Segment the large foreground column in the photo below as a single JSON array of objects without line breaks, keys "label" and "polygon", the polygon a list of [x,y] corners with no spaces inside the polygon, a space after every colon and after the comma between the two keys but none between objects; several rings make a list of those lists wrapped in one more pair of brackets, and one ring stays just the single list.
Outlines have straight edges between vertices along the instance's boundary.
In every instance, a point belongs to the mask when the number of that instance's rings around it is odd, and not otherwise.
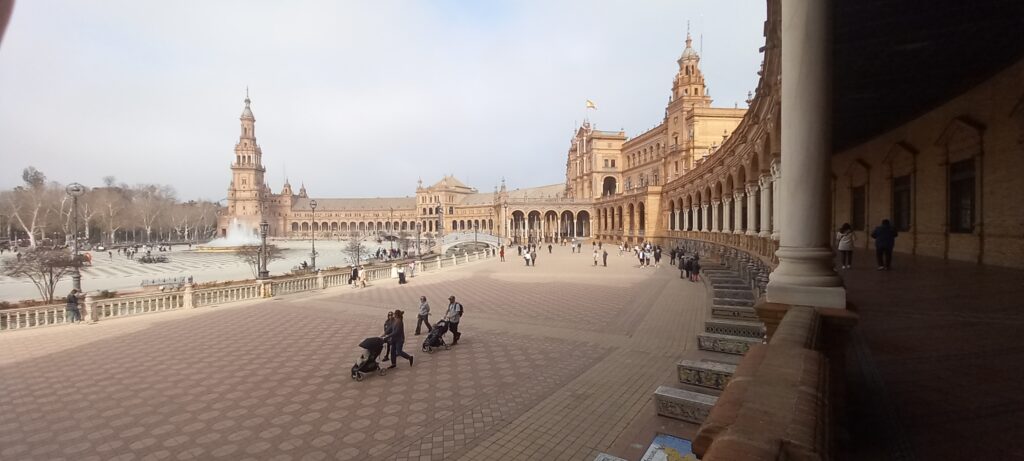
[{"label": "large foreground column", "polygon": [[734,234],[744,234],[743,223],[743,202],[745,195],[742,190],[736,190],[734,193],[733,211],[732,230]]},{"label": "large foreground column", "polygon": [[781,181],[779,195],[773,198],[784,206],[785,220],[776,215],[776,227],[780,229],[779,265],[771,274],[767,289],[767,301],[776,303],[796,305],[846,308],[845,290],[840,279],[833,269],[829,222],[830,199],[829,174],[831,156],[830,105],[831,39],[830,0],[782,0],[782,88],[781,153],[788,180]]}]

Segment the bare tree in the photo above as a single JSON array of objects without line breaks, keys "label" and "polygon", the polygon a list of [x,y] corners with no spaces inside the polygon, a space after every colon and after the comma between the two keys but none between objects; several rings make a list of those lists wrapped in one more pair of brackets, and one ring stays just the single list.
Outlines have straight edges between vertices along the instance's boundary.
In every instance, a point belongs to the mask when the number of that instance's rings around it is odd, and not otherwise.
[{"label": "bare tree", "polygon": [[361,238],[354,236],[355,237],[350,237],[346,244],[341,251],[348,257],[348,259],[351,265],[356,266],[360,265],[361,260],[369,256],[370,252],[367,246],[363,242]]},{"label": "bare tree", "polygon": [[135,213],[145,231],[147,241],[151,241],[152,237],[153,229],[159,225],[158,220],[168,209],[169,205],[174,202],[174,192],[172,188],[168,186],[148,185],[142,185],[136,187],[132,202]]},{"label": "bare tree", "polygon": [[114,243],[116,232],[120,230],[124,224],[129,202],[128,197],[125,190],[118,187],[109,186],[102,188],[95,188],[90,191],[91,199],[97,209],[97,213],[101,221],[101,227],[110,243]]},{"label": "bare tree", "polygon": [[[254,278],[258,277],[260,258],[260,252],[261,246],[257,245],[251,245],[239,248],[235,253],[237,257],[247,264],[250,268]],[[271,261],[284,259],[283,251],[279,248],[273,245],[267,245],[267,262],[268,266]]]},{"label": "bare tree", "polygon": [[22,252],[20,258],[14,258],[5,260],[0,271],[4,275],[15,278],[27,278],[34,283],[43,299],[47,302],[52,302],[57,283],[66,276],[71,273],[77,264],[70,253],[64,250],[57,250],[38,248],[33,248]]},{"label": "bare tree", "polygon": [[35,247],[37,243],[36,235],[45,228],[46,216],[49,210],[48,201],[52,196],[47,189],[46,178],[44,174],[32,166],[23,169],[22,176],[24,185],[16,187],[10,194],[6,194],[5,212],[12,217],[13,221],[28,235],[30,246]]}]

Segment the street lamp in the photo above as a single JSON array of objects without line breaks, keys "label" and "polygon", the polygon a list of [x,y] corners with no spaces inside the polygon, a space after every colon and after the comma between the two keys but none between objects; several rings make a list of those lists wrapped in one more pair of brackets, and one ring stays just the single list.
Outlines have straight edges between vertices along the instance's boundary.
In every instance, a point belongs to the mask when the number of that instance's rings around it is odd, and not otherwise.
[{"label": "street lamp", "polygon": [[78,197],[82,195],[86,192],[86,187],[78,183],[70,183],[66,188],[66,193],[72,197],[73,201],[74,225],[73,249],[74,272],[72,275],[73,288],[81,293],[81,278],[79,254],[78,232]]},{"label": "street lamp", "polygon": [[269,278],[268,263],[268,256],[266,243],[266,239],[269,229],[269,223],[264,219],[259,224],[261,239],[260,261],[258,277],[260,279],[265,279]]},{"label": "street lamp", "polygon": [[477,240],[477,235],[479,224],[478,222],[474,221],[474,226],[473,224],[474,230],[474,243],[478,243]]},{"label": "street lamp", "polygon": [[392,229],[389,236],[390,248],[393,253],[394,247],[394,241],[393,234],[395,234],[394,224],[393,217],[393,207],[389,207],[390,212],[389,215],[389,219],[390,221],[387,228]]},{"label": "street lamp", "polygon": [[314,198],[314,200],[310,200],[309,205],[311,209],[311,213],[312,225],[311,229],[312,233],[312,241],[311,264],[311,268],[315,270],[316,268],[316,259],[315,240],[315,236],[316,228],[317,224],[315,220],[315,210],[317,206],[317,202]]},{"label": "street lamp", "polygon": [[443,239],[444,215],[444,211],[443,206],[440,205],[436,207],[436,211],[438,215],[438,221],[437,230],[439,250],[443,247]]},{"label": "street lamp", "polygon": [[420,242],[421,227],[421,223],[422,222],[418,221],[415,223],[416,229],[416,234],[417,238],[416,245],[416,257],[419,258],[421,257]]}]

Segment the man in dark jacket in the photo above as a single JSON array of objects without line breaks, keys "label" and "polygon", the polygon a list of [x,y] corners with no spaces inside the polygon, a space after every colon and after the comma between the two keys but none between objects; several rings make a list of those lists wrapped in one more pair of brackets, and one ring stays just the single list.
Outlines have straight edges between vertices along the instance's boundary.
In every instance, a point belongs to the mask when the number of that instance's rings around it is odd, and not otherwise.
[{"label": "man in dark jacket", "polygon": [[883,219],[880,226],[876,227],[871,233],[871,237],[875,239],[876,255],[878,266],[877,270],[889,270],[891,266],[891,262],[895,239],[898,235],[897,230],[893,227],[888,219]]}]

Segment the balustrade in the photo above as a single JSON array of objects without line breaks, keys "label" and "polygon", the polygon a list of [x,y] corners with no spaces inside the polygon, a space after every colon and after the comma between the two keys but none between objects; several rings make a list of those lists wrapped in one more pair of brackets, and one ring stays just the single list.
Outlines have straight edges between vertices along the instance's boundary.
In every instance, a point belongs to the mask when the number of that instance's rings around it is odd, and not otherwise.
[{"label": "balustrade", "polygon": [[[87,297],[86,302],[80,306],[83,320],[99,321],[103,319],[236,302],[261,298],[265,295],[272,296],[346,285],[351,274],[349,269],[326,271],[315,275],[251,282],[234,285],[202,288],[187,286],[181,290],[145,293],[102,299]],[[0,331],[66,324],[65,307],[62,303],[27,308],[0,310]],[[464,253],[461,261],[454,254],[450,257],[438,257],[432,261],[416,261],[416,272],[449,267],[492,257],[495,253],[491,251]],[[391,267],[369,267],[364,273],[368,281],[390,279]]]}]

